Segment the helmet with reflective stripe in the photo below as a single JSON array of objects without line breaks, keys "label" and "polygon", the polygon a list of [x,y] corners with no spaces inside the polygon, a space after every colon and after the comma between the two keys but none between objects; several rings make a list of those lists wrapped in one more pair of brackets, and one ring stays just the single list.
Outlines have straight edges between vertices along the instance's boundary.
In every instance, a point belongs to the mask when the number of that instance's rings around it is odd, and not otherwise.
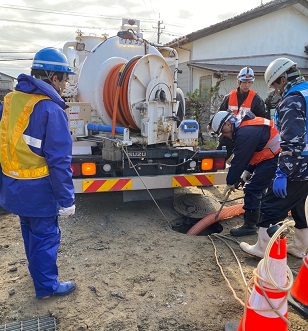
[{"label": "helmet with reflective stripe", "polygon": [[74,74],[74,73],[70,67],[67,59],[65,55],[58,49],[52,47],[48,47],[41,50],[36,53],[33,60],[31,69],[43,70],[48,71],[59,72],[63,72],[69,74]]},{"label": "helmet with reflective stripe", "polygon": [[212,121],[211,125],[213,130],[215,134],[220,134],[224,125],[233,115],[233,113],[232,112],[224,111],[220,111],[216,113],[213,118]]},{"label": "helmet with reflective stripe", "polygon": [[237,77],[239,81],[243,82],[252,81],[252,83],[255,79],[254,73],[252,69],[249,67],[245,67],[241,69]]},{"label": "helmet with reflective stripe", "polygon": [[265,79],[265,81],[268,87],[271,87],[273,83],[287,71],[296,64],[296,63],[291,60],[287,58],[277,58],[277,59],[271,62],[267,68],[264,75]]}]

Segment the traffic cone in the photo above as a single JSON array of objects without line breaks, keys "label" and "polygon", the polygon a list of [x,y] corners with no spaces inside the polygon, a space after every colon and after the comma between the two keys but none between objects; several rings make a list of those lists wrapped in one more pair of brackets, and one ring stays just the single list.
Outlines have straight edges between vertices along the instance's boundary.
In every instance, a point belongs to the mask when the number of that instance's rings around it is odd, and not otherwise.
[{"label": "traffic cone", "polygon": [[308,256],[307,254],[303,260],[303,263],[298,274],[297,275],[294,282],[289,294],[288,299],[289,302],[292,307],[305,317],[308,318],[308,288],[307,284],[308,276]]},{"label": "traffic cone", "polygon": [[[225,324],[224,331],[272,331],[276,330],[283,331],[288,331],[288,312],[287,295],[288,291],[277,290],[277,288],[285,288],[288,284],[287,259],[287,251],[286,238],[277,238],[273,244],[270,251],[268,261],[269,277],[264,264],[264,258],[260,261],[257,267],[257,273],[252,280],[254,280],[254,284],[251,295],[246,306],[245,305],[244,313],[239,323],[229,322]],[[272,284],[273,282],[277,287]]]}]

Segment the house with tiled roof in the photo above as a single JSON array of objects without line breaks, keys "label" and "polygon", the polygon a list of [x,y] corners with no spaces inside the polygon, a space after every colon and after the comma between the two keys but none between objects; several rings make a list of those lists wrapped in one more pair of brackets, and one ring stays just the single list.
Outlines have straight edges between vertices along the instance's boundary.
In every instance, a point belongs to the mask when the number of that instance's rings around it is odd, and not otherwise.
[{"label": "house with tiled roof", "polygon": [[308,0],[275,0],[219,23],[191,33],[167,43],[166,46],[177,49],[179,60],[179,68],[182,72],[178,77],[178,83],[184,93],[207,89],[221,80],[219,94],[224,95],[237,86],[237,73],[245,66],[250,66],[254,71],[256,78],[252,88],[258,92],[262,98],[266,98],[268,90],[264,81],[264,73],[266,68],[271,61],[279,57],[288,57],[297,63],[303,75],[308,76]]}]

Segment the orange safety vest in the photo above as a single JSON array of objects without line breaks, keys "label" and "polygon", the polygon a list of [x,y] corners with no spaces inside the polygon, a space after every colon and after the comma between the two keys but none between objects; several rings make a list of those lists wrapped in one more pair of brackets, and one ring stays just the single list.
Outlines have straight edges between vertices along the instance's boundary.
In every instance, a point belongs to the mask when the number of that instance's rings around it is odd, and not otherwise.
[{"label": "orange safety vest", "polygon": [[255,165],[265,160],[273,158],[273,157],[279,153],[281,149],[279,139],[280,141],[280,137],[279,132],[276,127],[273,120],[269,120],[261,117],[254,117],[256,118],[250,120],[244,121],[240,124],[239,128],[244,126],[251,125],[263,125],[270,126],[270,136],[266,144],[261,151],[255,152],[252,158],[249,163],[251,165]]},{"label": "orange safety vest", "polygon": [[230,93],[228,103],[228,109],[229,109],[236,115],[241,111],[246,111],[251,109],[252,101],[257,92],[253,90],[249,90],[247,97],[244,101],[240,107],[239,108],[237,94],[237,89],[230,91]]},{"label": "orange safety vest", "polygon": [[23,134],[29,123],[29,118],[33,111],[35,105],[41,100],[50,99],[49,97],[42,95],[32,95],[24,93],[18,91],[14,91],[6,95],[4,99],[4,104],[2,118],[0,124],[0,139],[1,143],[0,152],[0,160],[2,168],[2,172],[9,177],[20,179],[35,179],[45,177],[49,175],[48,167],[45,158],[34,153],[27,144],[24,139]]}]

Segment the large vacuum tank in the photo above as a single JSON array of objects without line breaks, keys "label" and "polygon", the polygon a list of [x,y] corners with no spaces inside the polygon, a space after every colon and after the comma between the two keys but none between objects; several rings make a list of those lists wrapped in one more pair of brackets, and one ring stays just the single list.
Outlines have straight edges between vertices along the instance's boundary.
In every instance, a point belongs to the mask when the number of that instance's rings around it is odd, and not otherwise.
[{"label": "large vacuum tank", "polygon": [[123,95],[119,97],[119,104],[123,103],[126,110],[119,110],[127,113],[117,121],[119,125],[128,126],[135,128],[140,128],[140,113],[134,106],[140,102],[144,102],[153,101],[158,93],[163,91],[165,100],[171,103],[173,96],[173,85],[174,81],[172,72],[166,61],[159,51],[153,46],[136,41],[126,40],[127,44],[120,42],[120,37],[113,37],[104,41],[92,49],[83,63],[80,69],[78,79],[78,93],[79,101],[90,103],[93,109],[97,111],[99,116],[105,125],[112,125],[112,113],[117,85],[116,81],[123,70],[126,71],[127,76],[122,83]]}]

